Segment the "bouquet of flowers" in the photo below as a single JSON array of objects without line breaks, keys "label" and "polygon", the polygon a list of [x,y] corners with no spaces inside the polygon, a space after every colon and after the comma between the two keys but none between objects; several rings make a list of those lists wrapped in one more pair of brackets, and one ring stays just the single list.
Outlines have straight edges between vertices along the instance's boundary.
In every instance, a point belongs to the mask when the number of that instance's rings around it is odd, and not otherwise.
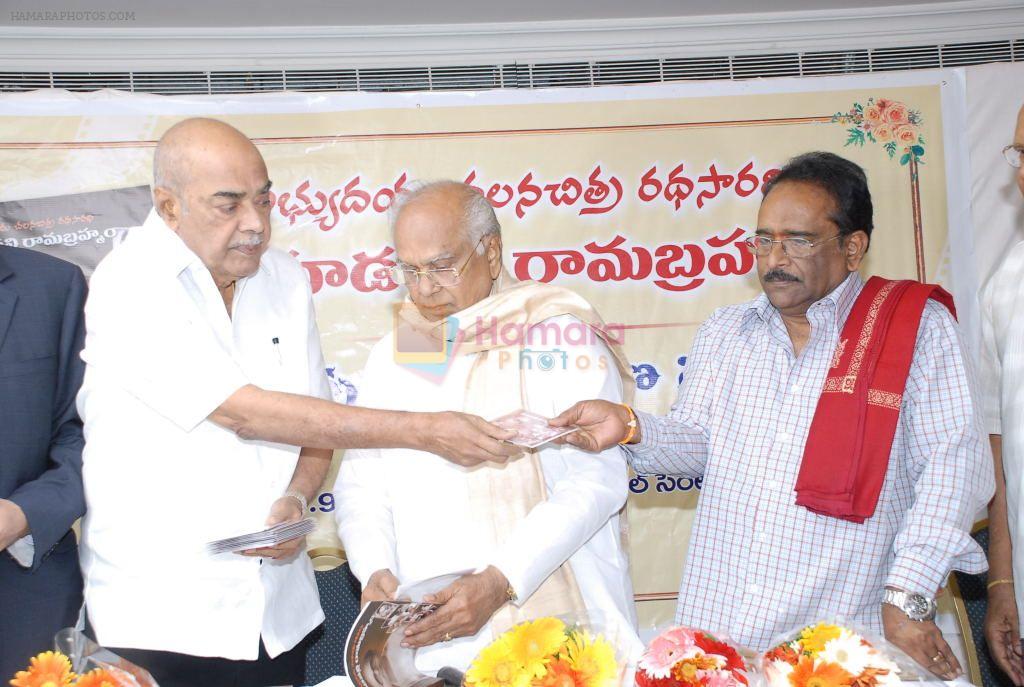
[{"label": "bouquet of flowers", "polygon": [[53,640],[57,651],[47,651],[32,658],[26,670],[18,671],[9,684],[13,687],[159,687],[148,671],[127,661],[98,645],[80,632],[72,628],[66,628],[57,633]]},{"label": "bouquet of flowers", "polygon": [[803,628],[762,655],[761,668],[770,687],[892,687],[906,680],[927,681],[932,679],[924,672],[916,668],[914,662],[900,650],[881,640],[869,640],[864,633],[836,624],[822,622]]},{"label": "bouquet of flowers", "polygon": [[746,663],[734,647],[705,632],[682,627],[672,627],[656,637],[645,650],[638,663],[635,679],[637,687],[740,687],[748,684]]},{"label": "bouquet of flowers", "polygon": [[615,647],[602,634],[595,635],[579,625],[569,625],[556,617],[545,617],[533,621],[521,623],[498,637],[478,655],[465,674],[465,684],[469,687],[618,687],[623,679],[624,663],[617,659]]},{"label": "bouquet of flowers", "polygon": [[9,684],[14,687],[127,687],[130,683],[124,682],[107,670],[98,668],[80,675],[73,672],[70,659],[60,652],[47,651],[32,658],[26,670],[17,672]]}]

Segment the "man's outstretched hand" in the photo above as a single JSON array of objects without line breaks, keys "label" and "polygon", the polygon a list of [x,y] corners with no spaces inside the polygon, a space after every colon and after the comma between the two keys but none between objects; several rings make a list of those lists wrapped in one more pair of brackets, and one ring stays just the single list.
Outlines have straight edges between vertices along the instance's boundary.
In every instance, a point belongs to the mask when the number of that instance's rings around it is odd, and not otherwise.
[{"label": "man's outstretched hand", "polygon": [[439,412],[425,415],[426,424],[419,436],[423,438],[422,449],[440,456],[456,464],[466,467],[471,467],[487,462],[504,463],[523,452],[521,448],[506,441],[515,436],[515,432],[501,428],[477,416],[454,412]]},{"label": "man's outstretched hand", "polygon": [[[604,400],[588,400],[579,402],[548,422],[551,426],[565,428],[575,425],[578,430],[556,440],[559,443],[568,443],[589,452],[599,452],[616,445],[627,435],[629,429],[630,413],[624,406]],[[639,428],[635,434],[633,443],[639,439]]]}]

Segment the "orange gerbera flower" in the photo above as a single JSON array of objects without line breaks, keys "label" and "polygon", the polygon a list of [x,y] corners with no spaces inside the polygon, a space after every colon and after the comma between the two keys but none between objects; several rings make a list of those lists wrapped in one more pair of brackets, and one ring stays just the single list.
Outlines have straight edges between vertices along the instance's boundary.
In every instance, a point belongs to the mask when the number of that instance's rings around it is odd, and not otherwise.
[{"label": "orange gerbera flower", "polygon": [[71,669],[71,664],[68,658],[60,653],[49,651],[40,654],[31,659],[28,670],[18,672],[10,682],[11,687],[69,687],[76,676]]},{"label": "orange gerbera flower", "polygon": [[697,686],[701,684],[700,677],[698,671],[707,671],[716,670],[721,667],[719,662],[707,655],[698,655],[681,660],[674,665],[672,669],[672,676],[684,684]]},{"label": "orange gerbera flower", "polygon": [[105,670],[101,669],[95,669],[85,674],[81,675],[75,685],[75,687],[120,687],[121,683],[112,674]]},{"label": "orange gerbera flower", "polygon": [[546,673],[541,677],[532,682],[533,687],[584,687],[584,682],[581,676],[576,672],[568,661],[564,659],[557,659],[547,664],[546,669]]},{"label": "orange gerbera flower", "polygon": [[765,661],[771,661],[776,660],[785,662],[795,666],[798,663],[799,655],[795,649],[788,644],[782,644],[769,651],[765,656]]},{"label": "orange gerbera flower", "polygon": [[887,669],[868,667],[858,676],[852,681],[850,687],[876,687],[879,682],[878,677],[886,675],[891,671]]},{"label": "orange gerbera flower", "polygon": [[792,687],[850,687],[855,677],[836,663],[818,662],[808,658],[803,658],[789,675],[789,679]]}]

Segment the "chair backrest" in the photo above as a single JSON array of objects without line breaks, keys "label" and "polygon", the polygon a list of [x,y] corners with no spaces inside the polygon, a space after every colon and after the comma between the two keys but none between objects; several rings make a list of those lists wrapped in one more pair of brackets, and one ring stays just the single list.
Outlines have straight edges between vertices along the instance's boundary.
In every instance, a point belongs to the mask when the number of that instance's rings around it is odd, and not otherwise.
[{"label": "chair backrest", "polygon": [[321,603],[326,619],[324,624],[313,638],[307,655],[305,685],[316,685],[335,675],[344,675],[344,648],[348,634],[360,611],[361,586],[346,563],[331,570],[315,572]]},{"label": "chair backrest", "polygon": [[[1013,683],[992,660],[984,634],[984,620],[987,608],[987,573],[972,575],[957,571],[950,581],[950,587],[968,654],[968,665],[964,667],[971,682],[982,687],[1013,687]],[[987,554],[989,534],[987,526],[976,529],[972,535],[980,544]]]}]

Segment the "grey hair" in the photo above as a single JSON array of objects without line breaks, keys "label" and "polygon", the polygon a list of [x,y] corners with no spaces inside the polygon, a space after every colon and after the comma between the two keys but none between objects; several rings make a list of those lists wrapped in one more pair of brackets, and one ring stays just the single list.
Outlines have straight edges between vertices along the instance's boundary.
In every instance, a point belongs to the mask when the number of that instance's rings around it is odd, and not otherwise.
[{"label": "grey hair", "polygon": [[462,229],[469,243],[476,246],[477,253],[482,254],[486,251],[481,241],[483,237],[493,235],[501,236],[501,228],[491,204],[481,192],[465,183],[449,180],[424,181],[416,180],[405,185],[395,197],[388,210],[388,222],[393,242],[396,223],[404,208],[418,199],[436,193],[448,191],[457,194],[462,206]]}]

